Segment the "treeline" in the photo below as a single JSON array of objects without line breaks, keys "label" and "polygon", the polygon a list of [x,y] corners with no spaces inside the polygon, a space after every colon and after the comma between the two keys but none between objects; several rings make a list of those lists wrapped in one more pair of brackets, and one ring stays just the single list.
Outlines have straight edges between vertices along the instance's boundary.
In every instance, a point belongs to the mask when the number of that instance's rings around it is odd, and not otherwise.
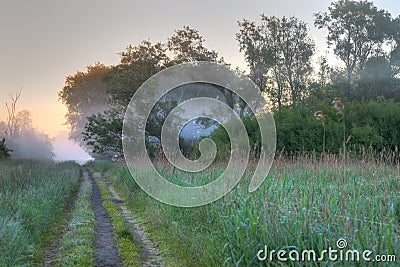
[{"label": "treeline", "polygon": [[325,55],[319,57],[318,68],[313,70],[311,60],[315,52],[314,42],[308,35],[308,29],[306,24],[295,17],[287,18],[270,17],[262,15],[259,23],[245,20],[239,23],[240,29],[237,35],[240,49],[244,54],[250,70],[250,76],[262,91],[266,92],[274,107],[279,109],[283,106],[297,105],[312,95],[325,96],[327,91],[333,92],[335,96],[345,98],[349,101],[365,99],[375,99],[380,96],[400,101],[399,83],[400,63],[400,16],[395,19],[386,11],[377,9],[372,2],[340,0],[331,4],[328,12],[315,14],[314,27],[328,30],[327,45],[332,48],[335,55],[343,64],[345,68],[333,67],[329,66]]},{"label": "treeline", "polygon": [[[256,83],[271,105],[277,127],[277,150],[292,153],[307,151],[338,153],[346,149],[371,148],[375,150],[394,149],[399,144],[400,126],[399,113],[400,91],[400,17],[394,18],[386,10],[379,10],[372,2],[339,0],[330,4],[328,11],[315,14],[314,27],[328,30],[327,42],[344,67],[330,66],[326,56],[320,54],[317,67],[312,66],[315,56],[315,43],[309,35],[308,25],[296,17],[261,16],[259,21],[244,20],[239,22],[237,35],[238,47],[243,54],[249,68],[248,76]],[[136,46],[128,46],[120,55],[120,63],[114,66],[106,66],[100,63],[88,67],[86,72],[79,72],[68,77],[64,87],[59,93],[60,100],[68,107],[67,121],[71,128],[71,137],[82,145],[96,158],[122,157],[121,131],[124,112],[132,96],[144,81],[161,70],[173,65],[185,62],[210,61],[228,64],[216,51],[206,48],[204,39],[197,30],[187,27],[176,31],[166,42],[154,44],[147,40]],[[179,102],[161,102],[154,111],[147,122],[146,133],[150,140],[159,138],[160,128],[167,115]],[[219,87],[225,102],[243,116],[247,115],[240,99]],[[217,143],[225,143],[220,127],[211,134]],[[257,143],[257,134],[249,131],[249,135],[256,137],[252,142]],[[244,119],[249,126],[254,120],[250,117]],[[337,103],[341,103],[345,110],[339,111]]]}]

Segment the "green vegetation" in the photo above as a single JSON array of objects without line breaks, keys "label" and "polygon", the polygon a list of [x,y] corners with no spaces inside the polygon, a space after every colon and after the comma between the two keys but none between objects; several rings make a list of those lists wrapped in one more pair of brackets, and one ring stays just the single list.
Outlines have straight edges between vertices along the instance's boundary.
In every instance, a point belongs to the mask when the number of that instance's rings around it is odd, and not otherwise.
[{"label": "green vegetation", "polygon": [[[202,185],[216,179],[224,170],[231,151],[231,141],[221,124],[210,135],[218,149],[216,161],[207,170],[197,173],[184,173],[165,161],[162,154],[161,128],[171,110],[188,99],[204,96],[221,100],[238,114],[246,128],[252,153],[244,179],[226,196],[208,205],[194,208],[179,208],[163,204],[147,195],[135,182],[125,165],[96,161],[87,165],[91,171],[101,173],[102,177],[97,179],[107,213],[111,217],[114,235],[124,266],[139,266],[143,259],[124,209],[115,204],[105,182],[111,182],[152,241],[158,245],[167,266],[260,266],[256,253],[266,246],[270,250],[312,250],[319,252],[330,247],[335,248],[338,238],[345,238],[350,248],[360,251],[370,249],[375,254],[400,256],[400,167],[399,163],[400,119],[400,16],[396,18],[367,1],[332,1],[327,12],[315,14],[314,27],[327,30],[327,43],[344,68],[329,66],[325,56],[320,57],[318,69],[313,69],[312,60],[316,51],[314,42],[309,35],[309,25],[295,17],[260,16],[260,22],[245,19],[238,23],[237,42],[249,69],[248,77],[255,83],[266,98],[275,119],[277,138],[277,155],[272,169],[262,186],[254,193],[248,193],[248,182],[261,147],[260,128],[254,115],[243,99],[221,86],[199,82],[183,84],[160,98],[148,116],[139,106],[133,110],[145,129],[146,147],[159,172],[173,183],[181,185]],[[42,263],[47,238],[54,239],[54,225],[64,218],[62,212],[67,202],[77,190],[81,174],[80,166],[71,162],[60,164],[30,161],[8,161],[8,157],[50,159],[54,156],[50,138],[33,128],[29,112],[15,110],[20,94],[11,95],[11,103],[7,105],[8,118],[0,123],[1,138],[0,149],[0,266],[32,265]],[[209,61],[228,65],[217,52],[205,47],[205,40],[197,30],[184,26],[163,43],[144,41],[135,46],[129,45],[120,55],[120,62],[114,66],[106,66],[100,63],[87,67],[87,71],[68,76],[58,97],[68,110],[66,117],[71,130],[70,136],[97,159],[123,159],[122,138],[123,118],[131,98],[142,84],[153,75],[175,64]],[[67,228],[60,232],[57,261],[62,266],[94,266],[95,219],[91,205],[92,183],[84,173],[81,188]],[[197,134],[186,140],[183,135],[178,137],[182,153],[192,159],[199,157]],[[192,125],[209,129],[218,123],[207,118],[197,118]],[[328,265],[337,264],[325,259],[321,262],[287,262],[287,265]],[[148,106],[151,92],[141,99],[141,106]],[[242,150],[243,140],[238,140],[237,150]],[[179,110],[172,121],[179,122]],[[264,264],[281,266],[279,261]]]},{"label": "green vegetation", "polygon": [[126,266],[140,266],[140,258],[138,253],[138,249],[134,243],[133,235],[130,229],[128,228],[127,223],[123,216],[119,207],[111,201],[112,199],[109,191],[107,187],[103,184],[99,182],[99,185],[102,197],[105,201],[103,205],[112,220],[113,230],[116,240],[119,252],[121,256],[123,264]]},{"label": "green vegetation", "polygon": [[82,146],[84,146],[82,139],[82,132],[87,121],[86,117],[98,112],[104,111],[106,101],[108,96],[105,91],[105,86],[104,77],[108,72],[110,68],[103,64],[97,63],[92,66],[88,66],[86,72],[78,71],[76,74],[67,76],[63,89],[58,93],[59,99],[67,108],[69,112],[66,116],[67,123],[71,126],[70,138],[77,142]]},{"label": "green vegetation", "polygon": [[80,168],[78,164],[69,162],[60,164],[43,162],[27,161],[0,161],[0,201],[1,205],[0,212],[0,265],[5,266],[30,265],[35,259],[41,255],[41,246],[48,230],[52,227],[52,224],[56,222],[68,200],[77,189],[79,184]]},{"label": "green vegetation", "polygon": [[92,188],[92,184],[86,172],[83,176],[83,180],[78,197],[73,210],[71,220],[68,225],[68,229],[61,239],[58,254],[58,266],[64,266],[68,267],[73,266],[94,266],[94,250],[95,228],[95,222],[94,215],[91,204]]},{"label": "green vegetation", "polygon": [[0,140],[0,160],[2,160],[6,159],[10,157],[10,152],[12,152],[12,150],[8,149],[6,146],[5,142],[5,138],[3,138],[1,142]]},{"label": "green vegetation", "polygon": [[[187,26],[175,31],[165,44],[158,42],[154,44],[147,39],[136,46],[129,45],[124,51],[120,53],[121,59],[118,65],[107,67],[100,63],[87,68],[87,72],[78,72],[67,77],[65,85],[59,93],[59,98],[68,108],[67,121],[72,130],[70,136],[88,149],[96,159],[110,159],[114,157],[123,157],[122,148],[120,138],[122,126],[122,118],[131,98],[141,84],[154,74],[170,66],[184,62],[205,61],[223,62],[223,58],[218,58],[218,53],[208,49],[204,46],[205,39],[194,29]],[[162,121],[158,116],[166,117],[165,110],[171,110],[174,106],[167,102],[158,105],[153,113],[153,119],[149,120],[146,134],[160,137]]]},{"label": "green vegetation", "polygon": [[[325,153],[343,153],[343,143],[345,139],[347,148],[346,154],[357,156],[368,154],[378,154],[382,152],[386,157],[397,153],[400,142],[400,103],[383,99],[376,101],[364,101],[344,102],[346,121],[344,126],[342,115],[338,114],[332,104],[332,99],[321,100],[317,99],[311,99],[304,105],[299,105],[288,108],[283,108],[274,112],[277,134],[277,152],[286,154],[305,153],[322,153],[324,148],[323,138],[325,125],[325,133],[326,137],[325,148]],[[230,140],[224,128],[220,126],[208,136],[213,139],[217,145],[219,158],[226,158],[230,152]],[[256,154],[259,152],[260,132],[256,119],[252,117],[244,117],[243,122],[248,133],[250,146]],[[317,111],[322,111],[324,115],[324,126],[313,115]],[[345,138],[343,128],[345,125]]]},{"label": "green vegetation", "polygon": [[[138,218],[145,221],[145,226],[152,239],[159,244],[164,257],[177,266],[244,266],[260,264],[255,254],[266,245],[270,249],[312,249],[320,251],[329,247],[336,248],[335,242],[340,238],[345,238],[352,249],[371,249],[375,254],[394,254],[399,258],[400,245],[398,224],[400,220],[400,190],[399,169],[387,166],[378,161],[350,162],[345,167],[337,157],[327,156],[322,162],[305,156],[293,161],[276,161],[271,172],[260,189],[253,193],[247,193],[246,178],[231,192],[221,200],[202,207],[185,209],[163,204],[150,197],[140,189],[124,166],[114,166],[110,163],[95,163],[108,173],[107,177],[116,187],[123,192],[128,204]],[[185,179],[184,175],[170,169],[162,168],[163,173],[175,178],[174,182]],[[203,177],[217,178],[218,169],[204,173]],[[315,266],[319,263],[309,263]]]},{"label": "green vegetation", "polygon": [[[266,97],[277,122],[278,150],[293,154],[305,152],[318,152],[341,153],[346,157],[349,148],[350,153],[360,149],[387,150],[393,152],[398,144],[400,87],[400,39],[399,35],[400,17],[396,18],[386,11],[378,9],[371,1],[332,1],[327,11],[314,14],[314,28],[327,30],[326,43],[345,67],[330,66],[325,55],[319,55],[319,68],[314,68],[311,63],[316,51],[314,42],[309,34],[309,25],[295,17],[260,16],[259,21],[243,20],[238,22],[237,43],[249,68],[248,76]],[[131,98],[143,82],[156,73],[175,64],[202,61],[225,63],[223,59],[216,51],[206,48],[204,39],[197,30],[186,26],[176,31],[165,43],[144,41],[135,46],[129,45],[120,55],[120,61],[117,65],[108,67],[100,64],[88,67],[87,73],[80,72],[68,77],[65,86],[59,93],[60,100],[68,107],[67,119],[72,129],[71,136],[82,144],[98,159],[123,158],[121,137],[123,116]],[[190,84],[184,88],[179,86],[157,103],[146,123],[146,136],[149,140],[160,139],[161,126],[172,108],[186,100],[203,93],[201,86]],[[206,95],[212,98],[218,98],[237,112],[240,117],[252,116],[247,106],[240,98],[227,90],[216,85],[217,95]],[[322,138],[325,130],[312,118],[316,111],[322,111],[326,116],[326,138]],[[181,140],[183,154],[193,157],[193,140]],[[345,114],[335,114],[331,104],[335,98],[345,103]],[[221,133],[214,133],[225,140],[217,140],[225,150],[218,154],[223,157],[229,146]],[[257,150],[259,141],[256,132],[251,141]],[[195,121],[200,127],[213,122],[207,121]],[[154,149],[148,145],[150,152]]]}]

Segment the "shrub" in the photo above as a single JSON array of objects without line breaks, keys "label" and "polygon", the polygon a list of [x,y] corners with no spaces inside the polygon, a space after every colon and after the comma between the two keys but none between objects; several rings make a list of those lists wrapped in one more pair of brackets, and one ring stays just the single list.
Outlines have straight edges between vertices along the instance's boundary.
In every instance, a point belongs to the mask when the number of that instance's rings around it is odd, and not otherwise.
[{"label": "shrub", "polygon": [[0,140],[0,160],[2,160],[10,157],[10,152],[12,152],[12,150],[8,149],[6,146],[5,142],[5,138],[3,138],[1,142]]},{"label": "shrub", "polygon": [[[276,151],[279,153],[283,151],[288,154],[294,154],[304,152],[313,152],[322,153],[323,147],[323,127],[319,121],[315,119],[314,114],[317,111],[322,111],[325,117],[326,137],[326,153],[338,153],[343,152],[343,126],[342,118],[332,106],[332,99],[327,99],[323,101],[310,101],[291,107],[284,107],[273,112],[276,126],[277,138],[277,142]],[[358,154],[367,149],[375,152],[390,151],[395,151],[397,144],[400,144],[400,103],[381,98],[373,101],[361,101],[345,103],[346,111],[346,145],[349,149],[348,153]],[[222,159],[228,157],[230,150],[230,141],[226,131],[222,126],[219,126],[208,136],[215,141],[218,150],[217,158]],[[250,146],[256,154],[259,150],[260,138],[260,134],[257,121],[254,117],[244,117],[243,122],[248,133]],[[198,155],[198,148],[196,152]]]}]

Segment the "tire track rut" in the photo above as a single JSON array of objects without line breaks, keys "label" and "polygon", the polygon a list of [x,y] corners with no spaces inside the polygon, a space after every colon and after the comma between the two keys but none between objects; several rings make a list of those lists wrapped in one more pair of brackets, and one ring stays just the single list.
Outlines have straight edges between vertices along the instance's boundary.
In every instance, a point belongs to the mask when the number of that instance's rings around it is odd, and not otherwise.
[{"label": "tire track rut", "polygon": [[141,228],[139,223],[135,219],[132,213],[126,206],[123,199],[115,190],[112,184],[108,181],[103,183],[105,184],[109,190],[114,203],[118,205],[122,213],[123,217],[128,224],[129,229],[133,235],[134,239],[134,243],[137,247],[139,251],[141,266],[146,267],[160,267],[164,266],[162,262],[161,253],[153,243],[147,236],[145,232]]},{"label": "tire track rut", "polygon": [[92,207],[94,212],[96,223],[95,246],[95,266],[100,267],[117,267],[122,266],[120,259],[119,260],[118,250],[115,244],[115,239],[113,234],[113,230],[111,220],[103,206],[103,201],[101,197],[101,193],[99,188],[96,182],[93,178],[91,174],[88,172],[90,178],[92,182],[93,187],[92,200]]}]

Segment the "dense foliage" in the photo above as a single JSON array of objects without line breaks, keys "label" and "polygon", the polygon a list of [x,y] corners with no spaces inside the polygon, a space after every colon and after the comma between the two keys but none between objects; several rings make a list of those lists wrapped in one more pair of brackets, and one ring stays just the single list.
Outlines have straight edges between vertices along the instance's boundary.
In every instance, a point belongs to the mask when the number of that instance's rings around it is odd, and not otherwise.
[{"label": "dense foliage", "polygon": [[[398,151],[398,147],[400,143],[400,103],[382,98],[376,101],[367,100],[344,103],[344,110],[345,124],[343,122],[343,118],[332,105],[332,100],[318,101],[313,101],[309,98],[309,102],[305,104],[282,108],[274,111],[274,115],[277,133],[277,153],[283,152],[291,154],[307,152],[315,152],[319,153],[323,152],[323,140],[324,128],[322,122],[314,116],[316,111],[322,111],[325,118],[326,139],[325,152],[330,153],[336,153],[343,152],[343,127],[345,126],[345,139],[347,152],[357,154],[370,152],[393,151]],[[209,135],[217,145],[219,158],[223,158],[229,155],[230,147],[230,140],[223,126],[221,125]],[[250,146],[256,154],[259,148],[260,134],[257,120],[253,117],[245,117],[243,120],[245,126],[250,140]]]},{"label": "dense foliage", "polygon": [[[110,67],[105,66],[104,64],[96,63],[95,65],[87,67],[86,72],[79,71],[73,75],[69,75],[66,79],[65,84],[61,91],[58,92],[59,99],[66,107],[68,111],[65,117],[66,121],[70,128],[70,137],[84,148],[86,148],[82,133],[87,122],[86,117],[105,110],[107,106],[108,95],[105,90],[106,84],[104,80],[106,76],[110,71]],[[96,153],[89,148],[88,148],[88,152]]]},{"label": "dense foliage", "polygon": [[[277,150],[291,153],[310,151],[335,153],[358,150],[362,147],[373,150],[394,149],[399,144],[398,105],[400,97],[400,16],[396,18],[386,11],[378,9],[372,2],[338,0],[331,3],[327,11],[315,14],[314,27],[327,30],[326,40],[329,47],[341,62],[343,66],[330,66],[325,56],[319,54],[318,67],[314,68],[311,61],[316,51],[314,42],[309,34],[309,25],[295,17],[260,16],[260,21],[243,20],[238,23],[237,42],[249,69],[248,75],[268,99],[276,120],[278,141]],[[71,136],[81,143],[97,158],[122,157],[121,138],[122,118],[131,98],[142,83],[154,74],[172,65],[184,62],[207,61],[225,63],[218,53],[205,47],[205,40],[196,30],[186,26],[177,31],[164,43],[152,43],[146,40],[135,46],[128,46],[120,55],[120,61],[117,65],[108,67],[101,64],[89,67],[86,73],[80,72],[67,78],[65,86],[59,94],[61,101],[68,107],[67,122],[71,127]],[[163,121],[174,105],[160,101],[147,122],[146,136],[158,139]],[[242,117],[247,108],[239,97],[221,87],[224,101]],[[223,130],[218,129],[212,135],[222,150],[219,155],[226,154],[229,147]],[[337,98],[345,103],[345,110],[342,115],[332,108],[332,101]],[[181,140],[185,155],[191,154],[193,140]],[[251,146],[256,152],[258,148],[257,132],[249,131]],[[243,120],[247,127],[254,127],[255,120],[248,118]],[[182,98],[170,99],[180,105]],[[314,115],[317,111],[321,112],[317,121]],[[218,98],[210,94],[205,97]]]}]

